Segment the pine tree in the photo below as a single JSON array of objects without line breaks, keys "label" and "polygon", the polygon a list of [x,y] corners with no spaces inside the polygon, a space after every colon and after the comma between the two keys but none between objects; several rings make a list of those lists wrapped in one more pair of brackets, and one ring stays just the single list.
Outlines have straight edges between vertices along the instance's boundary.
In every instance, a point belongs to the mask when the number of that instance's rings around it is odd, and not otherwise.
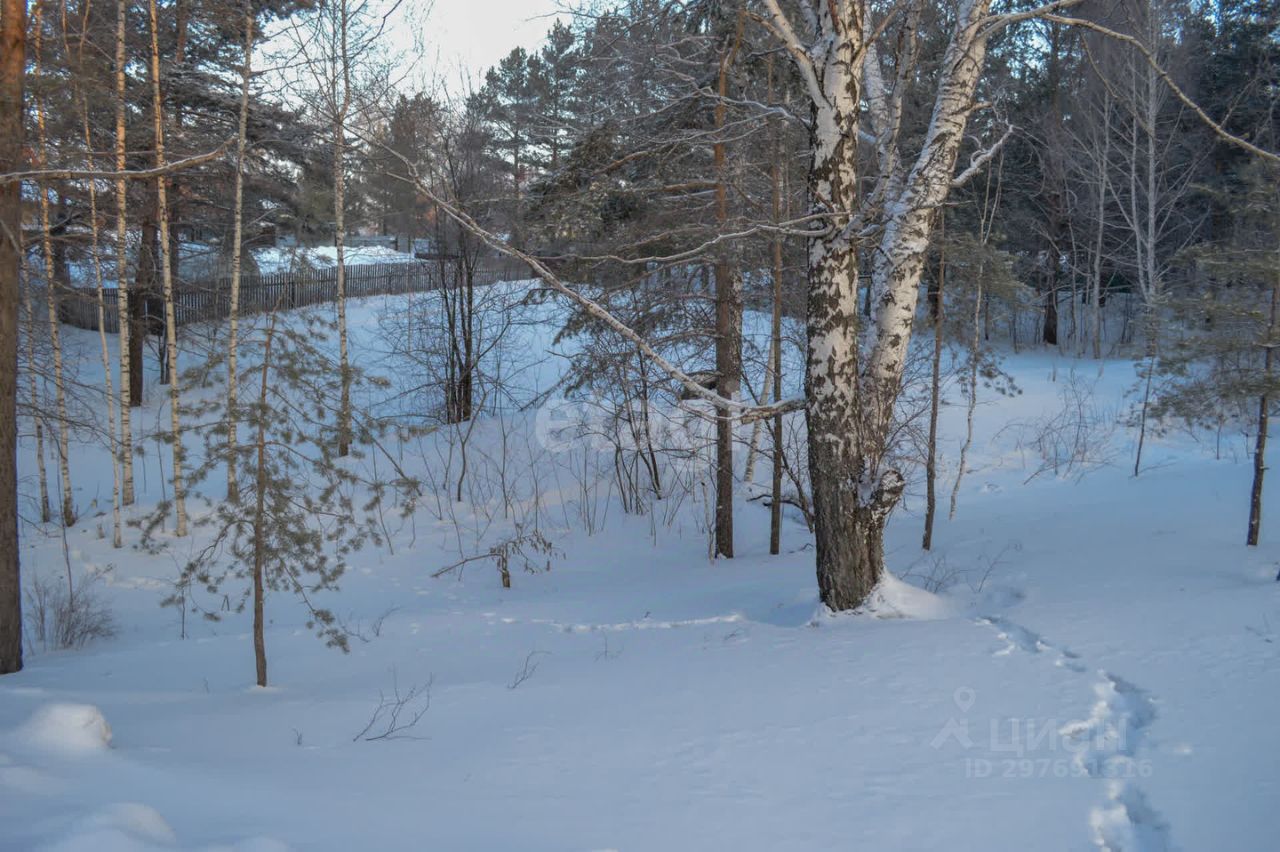
[{"label": "pine tree", "polygon": [[[227,398],[219,397],[190,409],[191,418],[218,424],[204,431],[204,461],[190,472],[193,488],[220,470],[234,470],[239,480],[226,499],[208,500],[208,511],[194,521],[204,545],[185,564],[166,603],[198,611],[212,621],[222,618],[222,609],[200,605],[201,591],[222,602],[224,596],[236,614],[252,607],[256,683],[268,685],[265,634],[265,602],[269,591],[293,595],[308,612],[307,626],[330,646],[346,651],[348,635],[331,610],[320,603],[317,595],[336,590],[350,555],[366,545],[382,546],[385,542],[381,516],[389,497],[398,501],[402,512],[411,512],[419,484],[401,474],[388,481],[360,475],[359,463],[368,452],[381,452],[378,441],[386,426],[364,417],[354,420],[348,460],[343,461],[331,429],[343,376],[327,349],[336,342],[337,325],[315,312],[287,314],[272,310],[256,329],[245,323],[240,344],[240,387],[253,390],[252,400],[240,399],[237,412],[248,440],[233,447],[227,442]],[[156,553],[167,544],[155,535],[169,507],[161,503],[145,522],[143,544]],[[187,378],[193,382],[226,368],[225,353],[216,353]],[[357,386],[366,382],[385,385],[353,369],[347,379]]]}]

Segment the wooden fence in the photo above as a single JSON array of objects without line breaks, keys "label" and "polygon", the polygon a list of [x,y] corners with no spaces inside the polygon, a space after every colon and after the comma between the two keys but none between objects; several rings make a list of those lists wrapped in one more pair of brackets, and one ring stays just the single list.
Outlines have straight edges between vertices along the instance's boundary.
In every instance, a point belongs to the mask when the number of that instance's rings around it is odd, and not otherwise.
[{"label": "wooden fence", "polygon": [[[280,309],[291,309],[337,301],[337,267],[321,269],[242,275],[240,294],[240,313],[245,316]],[[451,284],[456,271],[452,265],[424,261],[412,263],[369,264],[344,267],[347,298],[422,292],[440,289],[446,281]],[[175,312],[177,326],[226,319],[230,313],[230,275],[226,274],[201,281],[181,283],[175,287]],[[63,293],[59,308],[62,321],[75,327],[98,330],[97,291],[87,289],[73,289]],[[527,268],[510,264],[485,265],[476,270],[475,283],[481,285],[529,277]],[[142,296],[142,319],[148,328],[163,327],[163,304],[160,294]],[[118,291],[115,287],[103,288],[105,328],[108,333],[119,332]]]}]

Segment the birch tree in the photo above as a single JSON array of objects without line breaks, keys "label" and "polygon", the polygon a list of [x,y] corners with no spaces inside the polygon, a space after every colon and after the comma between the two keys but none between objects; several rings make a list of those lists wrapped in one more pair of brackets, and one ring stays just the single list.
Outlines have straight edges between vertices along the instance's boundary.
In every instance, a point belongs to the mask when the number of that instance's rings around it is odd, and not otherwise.
[{"label": "birch tree", "polygon": [[356,83],[360,64],[372,49],[380,30],[368,27],[369,10],[367,0],[336,0],[320,5],[306,20],[295,25],[289,33],[302,59],[297,86],[319,117],[327,123],[331,133],[333,181],[333,229],[336,258],[336,307],[340,368],[342,376],[337,418],[338,456],[347,456],[351,440],[351,385],[347,322],[345,255],[347,188],[346,165],[348,138],[356,106]]},{"label": "birch tree", "polygon": [[[76,520],[70,471],[69,422],[67,408],[63,356],[58,308],[60,283],[55,273],[56,264],[52,241],[49,197],[50,189],[44,181],[39,184],[38,197],[49,337],[52,352],[56,411],[58,429],[57,442],[59,472],[61,488],[61,519],[64,526],[70,527]],[[38,2],[36,7],[33,31],[35,99],[37,123],[37,166],[46,170],[48,162],[48,149],[45,94],[42,80],[43,54],[44,2]]]},{"label": "birch tree", "polygon": [[239,110],[233,217],[232,255],[230,273],[229,314],[229,335],[227,347],[227,403],[226,407],[227,431],[227,499],[231,502],[238,502],[237,456],[238,452],[237,424],[238,420],[238,374],[239,308],[243,250],[244,186],[248,115],[252,72],[252,56],[254,37],[254,15],[251,0],[243,0],[244,49]]},{"label": "birch tree", "polygon": [[[92,180],[87,182],[90,207],[91,253],[95,290],[95,299],[102,365],[104,374],[104,393],[107,409],[107,439],[111,457],[112,473],[112,547],[119,548],[123,546],[122,533],[120,464],[120,445],[117,439],[115,410],[116,400],[114,394],[111,363],[106,330],[106,311],[101,260],[99,253],[100,238],[96,183]],[[92,154],[93,149],[87,98],[80,92],[87,166],[91,171],[94,166]]]},{"label": "birch tree", "polygon": [[115,167],[118,174],[114,187],[116,210],[116,272],[118,332],[117,336],[120,373],[120,428],[119,461],[121,476],[121,502],[125,507],[134,503],[133,451],[131,413],[133,398],[131,354],[132,348],[131,336],[128,257],[127,181],[123,175],[127,167],[127,92],[126,85],[127,45],[127,0],[116,0],[115,60],[115,128],[114,143]]},{"label": "birch tree", "polygon": [[[187,535],[187,521],[185,485],[183,476],[184,456],[182,437],[177,355],[176,319],[167,197],[167,174],[161,173],[156,179],[160,266],[163,290],[166,358],[169,372],[170,438],[172,445],[172,470],[173,502],[176,520],[175,535],[182,536]],[[161,87],[157,5],[156,0],[148,0],[151,47],[150,60],[156,167],[160,171],[166,168],[164,140],[164,111]]]},{"label": "birch tree", "polygon": [[[931,118],[913,157],[902,139],[901,120],[905,86],[887,84],[876,39],[887,24],[870,2],[813,3],[801,0],[798,17],[788,14],[777,0],[765,0],[762,21],[775,33],[795,63],[812,105],[810,187],[811,214],[826,218],[827,227],[810,237],[805,405],[815,520],[818,585],[822,602],[835,611],[858,607],[873,592],[884,571],[883,535],[887,519],[902,494],[905,479],[891,456],[894,416],[915,315],[921,275],[936,212],[955,184],[968,179],[991,152],[980,153],[960,175],[954,173],[991,36],[1034,13],[991,15],[989,0],[961,0],[954,7],[949,39],[933,93]],[[876,236],[871,272],[871,315],[860,330],[857,317],[858,241],[863,234]],[[862,190],[857,145],[866,118],[879,170],[869,194]],[[910,70],[910,61],[898,64],[899,80]],[[914,3],[893,10],[913,15]]]}]

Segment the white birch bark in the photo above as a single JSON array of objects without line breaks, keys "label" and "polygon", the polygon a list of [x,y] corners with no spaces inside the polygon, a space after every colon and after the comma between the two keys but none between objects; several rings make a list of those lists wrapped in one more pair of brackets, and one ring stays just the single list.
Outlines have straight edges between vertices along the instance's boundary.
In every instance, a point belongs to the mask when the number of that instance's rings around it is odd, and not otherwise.
[{"label": "white birch bark", "polygon": [[[185,502],[184,459],[180,413],[180,386],[177,356],[176,321],[168,211],[166,178],[163,174],[157,178],[157,205],[162,282],[164,303],[167,359],[170,376],[169,388],[170,426],[172,449],[172,478],[175,513],[175,534],[181,537],[187,535],[187,515]],[[156,166],[162,170],[165,166],[165,151],[158,40],[157,0],[149,0],[148,6],[150,27],[152,92]]]},{"label": "white birch bark", "polygon": [[[121,502],[125,507],[134,503],[133,447],[130,404],[131,398],[130,329],[128,318],[127,203],[127,185],[123,175],[115,181],[116,219],[116,273],[119,363],[120,367],[120,431],[119,458],[121,477]],[[127,5],[125,0],[118,0],[116,12],[115,73],[116,100],[115,129],[115,167],[118,173],[123,173],[127,167],[126,150],[126,93],[125,86]]]},{"label": "white birch bark", "polygon": [[[48,523],[52,517],[49,496],[48,478],[46,465],[43,417],[43,401],[37,380],[35,335],[37,325],[30,295],[30,287],[23,287],[23,304],[27,318],[26,347],[29,398],[33,415],[36,449],[40,515],[42,523]],[[29,280],[28,275],[23,278]]]},{"label": "white birch bark", "polygon": [[239,497],[237,461],[238,445],[237,426],[239,418],[238,399],[238,348],[239,314],[243,250],[243,189],[247,139],[248,110],[252,70],[251,63],[254,35],[254,20],[251,4],[246,0],[244,19],[244,47],[237,143],[236,175],[235,180],[233,241],[230,276],[227,399],[227,500],[236,503]]},{"label": "white birch bark", "polygon": [[[101,263],[96,184],[93,180],[87,182],[90,206],[91,249],[95,286],[97,315],[102,365],[104,373],[104,390],[107,407],[107,436],[112,458],[112,495],[113,547],[122,548],[120,460],[120,443],[117,438],[115,409],[116,401],[113,388],[112,369],[106,330],[106,311]],[[93,169],[92,144],[87,100],[81,95],[81,102],[87,166]]]},{"label": "white birch bark", "polygon": [[349,12],[346,0],[337,3],[338,27],[338,54],[336,58],[332,92],[334,145],[333,163],[335,184],[334,193],[337,311],[341,381],[338,432],[338,456],[348,456],[351,437],[350,373],[346,307],[345,243],[345,145],[346,123],[351,101],[351,58],[348,40]]},{"label": "white birch bark", "polygon": [[[42,182],[39,186],[39,212],[41,227],[41,240],[46,288],[46,306],[54,371],[55,407],[58,424],[57,446],[61,493],[61,519],[64,526],[72,526],[76,519],[69,464],[69,423],[66,401],[63,358],[58,311],[58,285],[55,273],[49,207],[49,187]],[[48,168],[45,97],[41,94],[36,97],[37,127],[37,159],[39,169]],[[38,92],[42,75],[42,55],[43,3],[37,3],[34,24],[34,73]]]}]

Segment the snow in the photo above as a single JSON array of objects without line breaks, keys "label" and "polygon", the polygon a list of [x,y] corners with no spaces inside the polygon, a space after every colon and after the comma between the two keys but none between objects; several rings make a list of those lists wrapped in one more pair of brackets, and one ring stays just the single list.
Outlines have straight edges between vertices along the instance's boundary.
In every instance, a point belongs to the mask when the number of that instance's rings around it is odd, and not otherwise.
[{"label": "snow", "polygon": [[[255,250],[254,257],[260,271],[264,273],[282,272],[298,266],[306,265],[318,268],[337,266],[337,250],[335,246],[315,246],[313,247],[281,248],[274,247]],[[385,246],[345,246],[344,251],[344,262],[349,266],[395,263],[419,263],[412,255],[400,252]]]},{"label": "snow", "polygon": [[68,754],[79,754],[95,752],[109,748],[111,743],[111,729],[99,709],[93,705],[66,703],[52,703],[39,708],[30,719],[18,732],[18,740],[31,745]]},{"label": "snow", "polygon": [[[158,605],[193,539],[160,556],[110,547],[110,469],[93,443],[73,447],[80,522],[69,532],[67,554],[77,575],[98,571],[122,631],[81,651],[33,651],[23,672],[0,679],[0,849],[639,849],[1272,850],[1280,833],[1280,729],[1271,718],[1280,702],[1280,530],[1266,517],[1261,548],[1243,546],[1250,469],[1245,440],[1227,437],[1220,461],[1211,440],[1175,433],[1149,440],[1144,473],[1131,476],[1132,435],[1123,428],[1100,429],[1098,454],[1082,466],[1049,456],[1031,432],[1069,407],[1068,387],[1088,384],[1100,409],[1122,414],[1133,367],[1119,360],[1099,366],[1037,351],[1007,357],[1021,396],[983,395],[956,518],[947,521],[943,496],[932,553],[919,551],[923,487],[913,480],[886,533],[890,576],[866,611],[830,617],[817,606],[811,539],[795,514],[784,515],[783,555],[769,557],[767,509],[745,499],[737,505],[738,559],[709,562],[702,493],[635,517],[598,492],[592,535],[581,520],[593,507],[570,472],[590,457],[582,441],[538,442],[536,411],[480,421],[470,439],[479,469],[505,445],[513,454],[512,476],[536,469],[548,508],[542,527],[557,547],[549,571],[512,570],[512,589],[502,589],[491,561],[434,580],[430,574],[506,534],[499,495],[458,505],[446,498],[392,530],[393,551],[359,551],[329,605],[357,635],[347,656],[327,648],[305,629],[306,613],[284,592],[267,596],[271,689],[254,689],[249,617],[227,612],[217,624]],[[554,308],[532,306],[503,355],[526,399],[553,387],[563,368]],[[374,298],[351,304],[354,360],[400,382],[424,380],[396,364],[379,330],[417,297]],[[422,719],[400,739],[354,740],[392,688],[421,687]],[[58,531],[24,527],[23,571],[59,577],[66,568]],[[941,494],[948,495],[965,426],[963,401],[952,391],[942,413]],[[159,444],[147,438],[138,465],[139,515],[162,498]],[[418,474],[448,458],[447,429],[403,450]],[[97,335],[65,330],[85,385],[94,386]],[[164,394],[152,385],[140,429],[165,423]],[[23,475],[32,483],[31,445],[23,445]],[[790,376],[799,377],[800,353],[788,352]],[[768,318],[748,317],[757,338]]]}]

